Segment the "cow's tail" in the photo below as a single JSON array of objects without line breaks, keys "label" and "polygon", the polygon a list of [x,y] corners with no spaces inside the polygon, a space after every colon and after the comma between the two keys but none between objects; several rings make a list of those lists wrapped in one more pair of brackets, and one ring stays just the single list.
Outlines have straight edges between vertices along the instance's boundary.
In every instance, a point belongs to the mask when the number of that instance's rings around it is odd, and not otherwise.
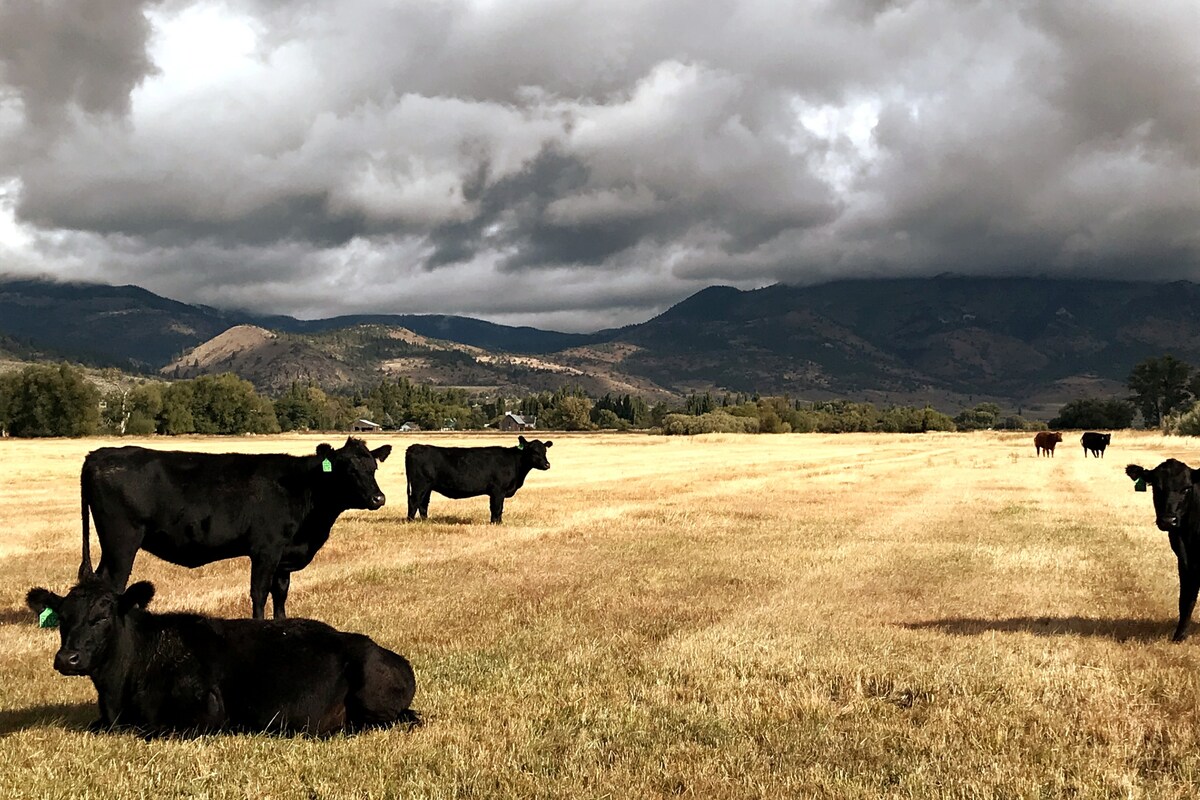
[{"label": "cow's tail", "polygon": [[90,506],[87,476],[87,467],[86,459],[80,481],[81,491],[82,552],[78,576],[81,580],[94,574],[91,560],[90,549],[89,506]]}]

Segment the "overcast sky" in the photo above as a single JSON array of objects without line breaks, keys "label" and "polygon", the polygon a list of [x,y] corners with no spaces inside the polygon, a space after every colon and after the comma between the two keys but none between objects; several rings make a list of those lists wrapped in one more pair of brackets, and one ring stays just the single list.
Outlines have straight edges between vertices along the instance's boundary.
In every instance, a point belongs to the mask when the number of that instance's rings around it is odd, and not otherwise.
[{"label": "overcast sky", "polygon": [[361,312],[454,313],[560,330],[586,330],[641,321],[705,286],[819,282],[837,277],[967,273],[1200,279],[1200,4],[1193,0],[900,1],[414,0],[234,0],[212,3],[117,0],[0,0],[0,272],[137,284],[179,300],[309,317]]}]

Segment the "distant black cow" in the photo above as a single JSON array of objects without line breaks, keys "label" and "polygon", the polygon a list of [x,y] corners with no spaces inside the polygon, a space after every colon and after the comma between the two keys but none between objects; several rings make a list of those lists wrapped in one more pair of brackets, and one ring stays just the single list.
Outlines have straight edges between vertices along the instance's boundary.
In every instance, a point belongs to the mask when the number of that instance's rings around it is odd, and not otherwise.
[{"label": "distant black cow", "polygon": [[501,524],[505,497],[512,497],[523,484],[529,471],[534,468],[546,471],[550,466],[545,453],[553,442],[529,441],[519,435],[519,446],[507,448],[498,446],[466,448],[444,447],[416,444],[406,450],[406,472],[408,495],[408,520],[414,519],[418,513],[426,519],[431,492],[435,491],[449,498],[456,499],[485,495],[490,499],[491,523]]},{"label": "distant black cow", "polygon": [[1098,458],[1102,458],[1106,448],[1111,443],[1111,434],[1102,434],[1095,432],[1085,432],[1081,437],[1081,443],[1084,450],[1085,458],[1087,457],[1089,452],[1094,456]]},{"label": "distant black cow", "polygon": [[1053,458],[1056,444],[1062,442],[1062,436],[1060,432],[1040,431],[1035,436],[1035,448],[1039,456],[1044,454]]},{"label": "distant black cow", "polygon": [[379,509],[386,502],[373,473],[392,451],[389,444],[370,452],[364,442],[350,437],[339,450],[322,443],[311,457],[282,454],[214,454],[154,450],[133,446],[97,449],[86,456],[81,475],[83,546],[80,577],[91,574],[88,516],[90,508],[102,550],[98,574],[117,590],[126,586],[137,551],[141,548],[171,563],[193,567],[228,558],[248,556],[251,562],[250,592],[254,619],[263,619],[268,592],[272,595],[274,617],[284,618],[291,573],[306,567],[327,539],[337,517],[347,509]]},{"label": "distant black cow", "polygon": [[409,708],[415,692],[414,672],[406,659],[359,634],[341,632],[321,622],[303,619],[266,621],[217,619],[190,613],[155,614],[144,610],[155,592],[151,583],[137,582],[120,594],[99,578],[87,576],[64,597],[39,587],[29,590],[26,603],[38,614],[48,607],[58,614],[62,642],[53,662],[60,674],[90,676],[99,696],[99,727],[128,726],[152,735],[170,731],[271,730],[322,734],[344,729],[352,730],[420,720]]},{"label": "distant black cow", "polygon": [[1200,589],[1200,499],[1197,495],[1200,472],[1175,459],[1168,459],[1150,471],[1132,463],[1126,467],[1126,474],[1135,482],[1142,481],[1151,487],[1157,527],[1168,534],[1170,545],[1177,558],[1180,584],[1179,595],[1179,621],[1173,637],[1174,641],[1183,641]]}]

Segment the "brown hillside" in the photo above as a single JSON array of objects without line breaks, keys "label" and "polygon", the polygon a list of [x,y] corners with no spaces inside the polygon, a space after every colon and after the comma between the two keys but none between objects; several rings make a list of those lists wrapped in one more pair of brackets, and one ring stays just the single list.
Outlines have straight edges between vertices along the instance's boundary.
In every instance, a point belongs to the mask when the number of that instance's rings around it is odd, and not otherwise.
[{"label": "brown hillside", "polygon": [[231,372],[254,383],[261,390],[283,390],[295,381],[311,381],[330,388],[344,386],[353,382],[355,373],[348,366],[298,337],[281,335],[253,325],[238,325],[201,344],[159,371],[165,376],[173,378],[193,378],[201,375]]}]

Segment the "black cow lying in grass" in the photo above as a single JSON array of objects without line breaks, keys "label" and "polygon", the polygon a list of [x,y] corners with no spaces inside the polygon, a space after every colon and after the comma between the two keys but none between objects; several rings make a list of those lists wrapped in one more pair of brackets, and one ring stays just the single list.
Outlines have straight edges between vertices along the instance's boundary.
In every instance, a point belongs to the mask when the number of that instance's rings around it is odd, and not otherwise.
[{"label": "black cow lying in grass", "polygon": [[406,471],[408,498],[408,519],[413,520],[419,512],[422,519],[427,517],[431,492],[436,491],[452,500],[485,495],[490,499],[491,523],[501,524],[505,498],[514,496],[531,469],[548,470],[550,466],[545,452],[553,442],[529,441],[520,435],[518,447],[507,448],[497,446],[461,448],[414,444],[406,450]]},{"label": "black cow lying in grass", "polygon": [[213,618],[191,613],[156,614],[145,610],[155,591],[151,583],[137,582],[119,594],[104,581],[88,575],[64,597],[39,587],[28,591],[27,605],[40,615],[48,608],[58,615],[62,642],[53,666],[64,675],[87,675],[97,688],[100,712],[98,727],[131,727],[148,735],[170,732],[237,731],[280,731],[319,734],[420,721],[409,707],[415,692],[414,672],[406,659],[359,634],[341,632],[321,622],[304,619],[265,621]]},{"label": "black cow lying in grass", "polygon": [[1175,459],[1168,459],[1150,471],[1134,463],[1127,466],[1126,473],[1144,491],[1144,485],[1151,486],[1157,527],[1168,534],[1170,545],[1177,558],[1180,584],[1179,593],[1179,620],[1172,639],[1178,642],[1186,638],[1188,625],[1200,590],[1200,500],[1197,496],[1197,484],[1200,480],[1200,472]]}]

